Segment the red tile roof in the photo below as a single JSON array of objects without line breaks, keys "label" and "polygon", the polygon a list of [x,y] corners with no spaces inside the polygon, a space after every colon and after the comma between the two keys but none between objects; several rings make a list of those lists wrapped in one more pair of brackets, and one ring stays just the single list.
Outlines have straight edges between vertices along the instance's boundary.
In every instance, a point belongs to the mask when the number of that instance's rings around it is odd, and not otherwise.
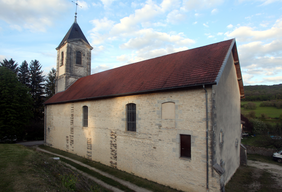
[{"label": "red tile roof", "polygon": [[58,93],[44,103],[47,104],[52,104],[83,100],[94,99],[109,97],[158,91],[186,87],[190,87],[199,85],[216,84],[216,79],[223,64],[225,58],[232,47],[235,41],[234,39],[225,41],[197,48],[179,52],[151,59],[135,63],[84,77],[79,79],[65,91]]}]

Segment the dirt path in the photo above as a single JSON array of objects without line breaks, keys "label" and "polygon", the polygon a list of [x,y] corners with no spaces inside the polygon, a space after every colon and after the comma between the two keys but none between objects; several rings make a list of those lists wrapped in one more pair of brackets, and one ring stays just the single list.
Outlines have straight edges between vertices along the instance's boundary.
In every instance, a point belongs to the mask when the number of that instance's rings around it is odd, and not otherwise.
[{"label": "dirt path", "polygon": [[256,168],[265,170],[269,172],[274,175],[274,178],[279,188],[282,189],[282,166],[277,165],[269,163],[264,163],[264,162],[248,160],[248,166],[256,167]]}]

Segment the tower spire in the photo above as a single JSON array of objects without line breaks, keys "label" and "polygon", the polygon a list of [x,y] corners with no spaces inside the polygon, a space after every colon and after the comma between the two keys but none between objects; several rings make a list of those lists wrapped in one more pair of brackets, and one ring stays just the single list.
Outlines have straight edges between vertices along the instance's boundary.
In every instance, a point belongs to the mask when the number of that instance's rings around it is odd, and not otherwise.
[{"label": "tower spire", "polygon": [[77,6],[81,6],[80,7],[82,6],[78,5],[78,0],[75,1],[77,2],[71,1],[76,5],[75,18],[74,22],[77,23]]}]

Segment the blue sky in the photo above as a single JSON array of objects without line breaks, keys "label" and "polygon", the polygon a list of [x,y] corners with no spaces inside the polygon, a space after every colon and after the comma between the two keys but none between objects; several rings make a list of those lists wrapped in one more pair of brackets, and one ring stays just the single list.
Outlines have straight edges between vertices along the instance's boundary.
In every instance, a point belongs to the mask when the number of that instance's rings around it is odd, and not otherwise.
[{"label": "blue sky", "polygon": [[[256,85],[261,84],[268,85],[282,83],[282,0],[231,0],[227,1],[221,0],[125,0],[78,0],[78,22],[86,37],[93,47],[92,54],[92,73],[98,72],[138,61],[197,47],[233,38],[236,38],[244,85]],[[35,59],[40,61],[45,74],[49,72],[51,68],[56,66],[56,49],[74,21],[75,5],[71,0],[0,0],[0,60],[13,58],[19,65],[25,60],[29,62]]]}]

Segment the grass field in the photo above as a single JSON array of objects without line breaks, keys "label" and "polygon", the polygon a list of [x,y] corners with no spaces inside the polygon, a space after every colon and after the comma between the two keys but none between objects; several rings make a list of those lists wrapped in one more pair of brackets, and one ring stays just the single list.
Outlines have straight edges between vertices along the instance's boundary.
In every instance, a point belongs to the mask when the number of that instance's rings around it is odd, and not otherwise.
[{"label": "grass field", "polygon": [[0,144],[0,191],[7,192],[39,192],[46,191],[50,192],[65,191],[77,191],[84,192],[88,191],[99,192],[108,192],[110,191],[97,184],[61,163],[60,161],[54,160],[51,156],[37,152],[23,146],[15,144]]},{"label": "grass field", "polygon": [[[260,117],[263,113],[267,115],[268,117],[275,118],[279,118],[279,117],[282,113],[282,109],[278,109],[274,107],[260,107],[260,103],[262,102],[259,101],[255,101],[251,103],[255,103],[257,107],[255,110],[251,110],[243,109],[245,108],[241,107],[241,113],[244,115],[248,114],[251,111],[255,111],[256,115],[256,117]],[[248,103],[251,101],[245,101],[240,103],[243,105]]]}]

